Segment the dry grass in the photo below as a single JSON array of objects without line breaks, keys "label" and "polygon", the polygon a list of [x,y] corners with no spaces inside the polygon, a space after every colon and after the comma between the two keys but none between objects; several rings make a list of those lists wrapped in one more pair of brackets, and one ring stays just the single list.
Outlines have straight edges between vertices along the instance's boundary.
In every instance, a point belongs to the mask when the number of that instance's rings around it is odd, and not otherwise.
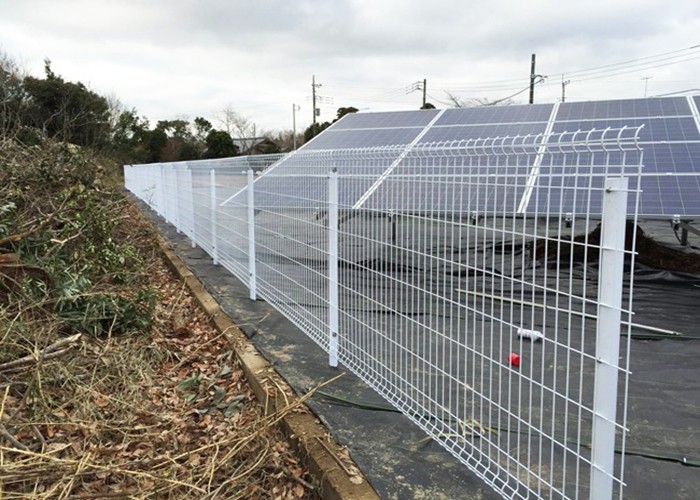
[{"label": "dry grass", "polygon": [[181,283],[176,282],[162,263],[155,260],[149,272],[160,294],[151,335],[132,334],[100,338],[83,335],[59,357],[47,360],[38,355],[58,334],[54,325],[43,319],[4,322],[3,338],[7,344],[32,345],[37,360],[18,371],[1,373],[0,413],[4,443],[0,448],[0,490],[5,498],[101,498],[114,497],[202,498],[218,496],[225,498],[305,498],[314,496],[314,486],[274,424],[301,404],[296,402],[268,416],[254,397],[236,361],[231,340],[212,328]]},{"label": "dry grass", "polygon": [[[0,285],[0,498],[316,498],[317,487],[275,424],[289,412],[299,411],[304,398],[269,414],[255,398],[237,362],[232,338],[215,330],[181,282],[171,274],[161,259],[150,228],[116,190],[106,192],[102,182],[75,188],[75,178],[85,173],[62,167],[53,145],[48,152],[4,149],[0,159],[10,166],[0,190],[0,199],[14,200],[10,210],[0,216]],[[36,177],[48,172],[57,179],[53,188],[60,195],[40,203],[33,193]],[[65,288],[81,286],[67,301]],[[34,177],[24,170],[28,166],[35,169]]]}]

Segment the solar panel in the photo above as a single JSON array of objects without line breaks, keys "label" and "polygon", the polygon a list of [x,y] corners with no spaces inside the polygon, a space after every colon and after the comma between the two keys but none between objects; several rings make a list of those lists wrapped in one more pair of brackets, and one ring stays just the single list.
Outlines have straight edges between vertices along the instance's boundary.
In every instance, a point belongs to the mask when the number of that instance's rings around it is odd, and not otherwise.
[{"label": "solar panel", "polygon": [[456,109],[448,109],[436,122],[434,126],[475,124],[506,123],[547,122],[550,118],[551,112],[553,108],[553,104],[537,104],[535,105],[519,105],[495,107],[464,108]]},{"label": "solar panel", "polygon": [[[639,137],[639,143],[643,150],[644,174],[641,179],[640,215],[650,217],[661,217],[679,215],[700,215],[696,201],[700,196],[698,185],[700,173],[700,134],[697,114],[693,113],[692,101],[685,97],[669,97],[665,98],[636,99],[574,103],[564,103],[560,105],[551,132],[614,128],[624,126],[633,127],[644,125]],[[677,174],[694,174],[686,177],[684,181],[673,180],[660,178],[671,176],[678,179]],[[547,209],[542,203],[551,203],[551,200],[540,201],[533,208],[541,210]],[[556,204],[548,208],[556,211]],[[571,207],[574,212],[578,207]]]},{"label": "solar panel", "polygon": [[[535,181],[535,186],[522,212],[544,214],[601,214],[602,210],[604,182],[607,177],[620,175],[635,176],[640,172],[638,155],[634,158],[634,151],[614,152],[599,151],[594,153],[578,152],[563,154],[544,154]],[[634,203],[634,197],[629,197],[630,204]],[[632,156],[623,160],[622,154]],[[630,187],[634,188],[633,180]]]},{"label": "solar panel", "polygon": [[399,119],[396,112],[356,113],[347,114],[340,120],[329,127],[326,132],[331,131],[354,129],[368,129],[387,128],[392,129],[398,127],[418,127],[422,129],[431,122],[431,121],[440,111],[434,109],[430,110],[402,111]]},{"label": "solar panel", "polygon": [[407,158],[402,161],[372,194],[361,207],[370,209],[397,210],[397,206],[404,212],[421,213],[442,212],[465,213],[499,213],[515,211],[523,194],[524,187],[536,155],[510,155],[493,157],[485,154],[456,157],[442,157],[436,166],[435,159]]},{"label": "solar panel", "polygon": [[403,148],[390,148],[373,154],[370,149],[359,152],[350,149],[331,153],[325,151],[303,150],[291,155],[283,162],[256,180],[254,191],[256,207],[301,208],[313,207],[327,203],[329,171],[334,168],[338,171],[340,203],[345,206],[352,206],[399,156]]},{"label": "solar panel", "polygon": [[389,145],[404,145],[410,143],[423,131],[424,127],[398,127],[392,128],[350,129],[332,130],[328,130],[319,135],[304,148],[305,151],[316,150],[339,149],[360,148],[375,147]]},{"label": "solar panel", "polygon": [[551,132],[558,132],[596,129],[603,130],[607,128],[636,127],[644,125],[639,138],[640,144],[674,142],[700,141],[700,135],[693,117],[640,118],[623,118],[599,120],[599,119],[580,121],[556,121]]},{"label": "solar panel", "polygon": [[700,214],[700,176],[694,173],[689,175],[642,176],[642,186],[648,191],[672,194],[673,196],[664,197],[660,196],[643,196],[640,200],[640,214],[659,214],[689,216]]},{"label": "solar panel", "polygon": [[667,98],[658,98],[636,99],[561,103],[555,120],[562,121],[571,120],[594,119],[598,120],[628,118],[650,118],[664,116],[675,116],[690,115],[690,108],[686,97],[671,97]]},{"label": "solar panel", "polygon": [[[443,146],[490,137],[520,136],[523,144],[546,144],[550,137],[568,131],[644,126],[638,141],[643,150],[644,174],[641,179],[640,215],[653,217],[682,216],[700,216],[700,96],[694,96],[527,105],[438,110],[348,114],[256,181],[256,201],[287,206],[285,200],[295,203],[283,194],[306,189],[309,197],[325,201],[327,188],[323,179],[332,166],[338,167],[342,204],[356,208],[421,211],[514,211],[516,206],[521,213],[555,213],[599,210],[598,194],[587,200],[573,199],[571,195],[587,175],[595,177],[591,182],[601,183],[605,173],[597,172],[598,158],[583,151],[575,163],[570,157],[530,153],[499,158],[451,156],[437,162],[410,153],[427,144],[438,143]],[[308,180],[294,180],[293,176],[304,174],[304,156],[315,152],[329,155],[328,162],[312,172],[319,179],[315,188],[309,188]],[[358,163],[343,154],[353,148],[372,148],[395,145],[388,156]],[[529,176],[534,190],[525,194],[522,179]],[[479,179],[480,190],[469,189],[466,179]],[[637,159],[631,151],[626,159],[633,164]],[[590,167],[573,167],[576,162]]]},{"label": "solar panel", "polygon": [[427,143],[434,142],[453,141],[513,136],[519,135],[523,136],[527,135],[536,136],[544,133],[547,126],[547,122],[540,122],[538,123],[518,123],[496,124],[464,125],[458,125],[446,127],[431,127],[429,131],[423,136],[422,141]]}]

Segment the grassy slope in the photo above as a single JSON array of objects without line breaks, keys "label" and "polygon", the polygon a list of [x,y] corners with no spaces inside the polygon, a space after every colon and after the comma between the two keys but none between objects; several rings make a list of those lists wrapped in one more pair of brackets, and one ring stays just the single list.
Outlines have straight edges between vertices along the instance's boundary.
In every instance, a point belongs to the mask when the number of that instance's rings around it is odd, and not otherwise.
[{"label": "grassy slope", "polygon": [[236,361],[231,340],[212,328],[185,288],[168,272],[153,242],[151,230],[121,193],[118,180],[90,153],[53,142],[29,149],[0,139],[0,495],[4,498],[99,498],[114,497],[201,498],[214,495],[229,498],[308,498],[316,495],[309,477],[253,396]]}]

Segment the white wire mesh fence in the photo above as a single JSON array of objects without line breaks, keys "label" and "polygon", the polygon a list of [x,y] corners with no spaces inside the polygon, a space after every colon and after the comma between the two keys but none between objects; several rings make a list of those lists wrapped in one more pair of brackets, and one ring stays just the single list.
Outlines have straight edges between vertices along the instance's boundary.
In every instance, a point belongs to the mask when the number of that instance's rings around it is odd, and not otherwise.
[{"label": "white wire mesh fence", "polygon": [[329,364],[341,363],[357,374],[502,495],[514,498],[622,498],[629,349],[627,331],[631,317],[631,275],[623,270],[632,263],[634,231],[626,231],[627,220],[635,221],[642,156],[636,142],[638,128],[578,133],[367,149],[302,152],[293,153],[255,179],[234,161],[125,166],[126,186],[251,288],[251,296],[266,299],[329,353]]}]

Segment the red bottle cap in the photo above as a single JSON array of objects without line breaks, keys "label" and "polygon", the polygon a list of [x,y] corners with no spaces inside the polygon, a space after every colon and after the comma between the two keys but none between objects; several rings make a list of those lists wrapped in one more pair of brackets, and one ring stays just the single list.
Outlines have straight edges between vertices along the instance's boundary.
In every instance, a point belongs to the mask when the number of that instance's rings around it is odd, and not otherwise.
[{"label": "red bottle cap", "polygon": [[520,357],[518,354],[514,353],[510,353],[509,358],[510,365],[516,368],[520,366]]}]

